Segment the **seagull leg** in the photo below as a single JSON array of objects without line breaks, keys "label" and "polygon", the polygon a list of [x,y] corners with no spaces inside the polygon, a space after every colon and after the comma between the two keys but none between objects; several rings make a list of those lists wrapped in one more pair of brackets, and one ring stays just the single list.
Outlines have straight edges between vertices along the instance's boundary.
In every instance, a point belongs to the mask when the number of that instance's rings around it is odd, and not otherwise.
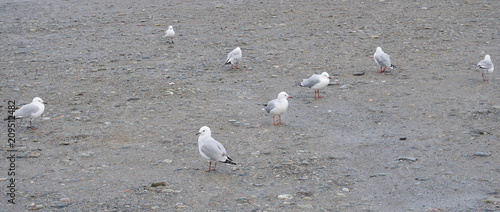
[{"label": "seagull leg", "polygon": [[281,115],[279,115],[279,124],[286,124],[281,121]]},{"label": "seagull leg", "polygon": [[33,130],[37,128],[34,128],[32,124],[32,120],[30,118],[30,128]]},{"label": "seagull leg", "polygon": [[273,125],[277,125],[275,122],[275,115],[273,115]]},{"label": "seagull leg", "polygon": [[215,171],[216,163],[215,164],[214,169],[211,169],[211,161],[209,161],[209,169],[207,170],[203,170],[206,172]]},{"label": "seagull leg", "polygon": [[487,81],[489,80],[485,79],[484,74],[485,73],[482,73],[483,81]]},{"label": "seagull leg", "polygon": [[385,67],[382,71],[382,66],[380,66],[380,71],[377,73],[383,73],[385,71]]},{"label": "seagull leg", "polygon": [[320,96],[320,92],[318,88],[317,93],[317,97],[315,98],[323,98],[323,96]]},{"label": "seagull leg", "polygon": [[239,69],[238,64],[237,62],[236,67],[236,69]]}]

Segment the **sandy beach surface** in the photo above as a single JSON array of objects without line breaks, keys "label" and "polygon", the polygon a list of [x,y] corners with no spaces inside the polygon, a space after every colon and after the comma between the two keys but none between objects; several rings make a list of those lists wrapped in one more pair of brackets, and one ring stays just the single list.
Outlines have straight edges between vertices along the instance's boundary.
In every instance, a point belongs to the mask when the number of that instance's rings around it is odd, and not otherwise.
[{"label": "sandy beach surface", "polygon": [[[15,101],[17,108],[38,96],[48,103],[42,116],[33,120],[36,130],[28,129],[29,120],[16,120],[15,148],[9,146],[7,121],[3,121],[1,130],[0,203],[1,211],[259,211],[500,211],[500,76],[497,70],[484,82],[476,65],[487,54],[500,67],[500,1],[403,1],[381,0],[359,1],[170,1],[148,0],[141,1],[8,0],[0,2],[0,113],[2,118],[8,116],[8,101]],[[218,164],[216,172],[205,172],[209,163],[198,153],[197,132],[203,126],[210,126],[213,137],[222,143],[237,165]],[[285,125],[272,126],[272,116],[260,109],[282,91],[291,95],[288,111],[281,117]],[[314,99],[314,90],[298,86],[303,79],[325,71],[332,77],[331,85],[321,90],[322,99]],[[397,68],[383,73],[373,59],[376,47],[382,47]],[[227,54],[236,47],[242,48],[243,60],[238,70],[224,64]],[[176,32],[173,45],[162,37],[170,24]],[[12,178],[15,186],[14,199],[9,194]],[[14,164],[15,177],[7,175]],[[15,151],[14,163],[7,158]]]}]

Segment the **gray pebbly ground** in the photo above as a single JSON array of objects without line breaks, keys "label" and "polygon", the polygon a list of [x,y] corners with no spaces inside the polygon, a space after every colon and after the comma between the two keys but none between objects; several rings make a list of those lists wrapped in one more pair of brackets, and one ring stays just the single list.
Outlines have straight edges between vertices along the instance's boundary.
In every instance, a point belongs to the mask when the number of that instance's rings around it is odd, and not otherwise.
[{"label": "gray pebbly ground", "polygon": [[[33,121],[38,130],[27,129],[28,120],[17,121],[16,206],[7,203],[7,159],[2,160],[0,174],[2,211],[173,211],[472,211],[500,211],[500,79],[497,71],[485,83],[475,65],[487,54],[500,66],[499,30],[500,22],[500,1],[325,1],[162,1],[154,0],[134,1],[14,0],[0,2],[0,115],[7,116],[7,101],[15,100],[18,105],[30,102],[36,95],[48,102],[44,115]],[[221,142],[238,165],[218,164],[217,171],[206,173],[209,164],[198,153],[196,132],[204,125],[211,127],[213,137]],[[281,90],[293,95],[287,113],[282,117],[286,125],[272,126],[272,116],[261,110],[263,104],[276,97]],[[333,85],[321,90],[322,99],[314,99],[313,90],[297,86],[302,79],[326,71],[332,76]],[[397,69],[380,74],[372,57],[378,45],[389,55]],[[228,52],[238,46],[243,50],[243,61],[238,71],[222,65]],[[7,130],[2,126],[0,146],[3,158],[8,157]],[[175,44],[170,44],[162,36],[170,24],[176,32]],[[151,187],[154,182],[164,186]]]}]

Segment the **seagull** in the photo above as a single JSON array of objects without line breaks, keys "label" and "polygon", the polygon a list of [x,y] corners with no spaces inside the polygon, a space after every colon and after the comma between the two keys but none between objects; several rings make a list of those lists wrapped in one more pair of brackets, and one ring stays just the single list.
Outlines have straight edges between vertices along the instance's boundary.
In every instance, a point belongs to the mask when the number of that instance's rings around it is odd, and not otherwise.
[{"label": "seagull", "polygon": [[494,66],[490,58],[490,55],[485,55],[484,59],[480,61],[479,62],[476,67],[476,69],[479,68],[484,69],[482,74],[483,80],[484,81],[488,81],[484,76],[485,73],[493,73],[494,69]]},{"label": "seagull", "polygon": [[[213,138],[211,136],[211,131],[209,127],[203,126],[196,135],[200,135],[198,139],[199,153],[205,158],[209,160],[209,169],[205,172],[216,171],[216,162],[228,163],[231,164],[236,165],[231,158],[230,158],[222,144]],[[215,161],[214,164],[215,164],[213,169],[211,169],[211,161]]]},{"label": "seagull", "polygon": [[303,79],[302,84],[301,82],[300,86],[315,89],[315,98],[323,98],[323,96],[320,96],[319,91],[319,89],[321,89],[327,86],[328,85],[331,78],[327,72],[324,72],[319,75],[315,74],[313,74],[310,78],[306,79]]},{"label": "seagull", "polygon": [[[374,59],[376,63],[380,66],[380,71],[377,73],[381,73],[385,71],[387,67],[392,68],[390,69],[396,68],[395,66],[391,64],[390,57],[389,55],[382,51],[381,47],[377,47],[376,51],[374,55]],[[383,71],[382,68],[382,67],[384,67]]]},{"label": "seagull", "polygon": [[232,65],[232,69],[234,69],[234,65],[236,65],[236,69],[239,69],[238,65],[242,60],[242,53],[240,48],[238,47],[236,48],[228,54],[225,64],[230,64]]},{"label": "seagull", "polygon": [[23,106],[19,109],[14,112],[13,114],[16,119],[20,119],[28,117],[30,118],[30,127],[31,129],[35,129],[32,125],[32,119],[36,118],[40,116],[41,116],[44,111],[46,102],[44,102],[41,98],[37,97],[35,97],[32,102],[28,104]]},{"label": "seagull", "polygon": [[170,43],[174,43],[173,40],[175,36],[175,31],[174,31],[172,26],[169,26],[167,30],[165,31],[165,35],[162,37],[168,38],[170,39]]},{"label": "seagull", "polygon": [[[264,110],[269,113],[273,115],[273,125],[283,124],[286,124],[282,122],[281,121],[281,113],[282,115],[286,111],[288,107],[288,103],[287,98],[293,98],[290,96],[285,92],[280,92],[277,99],[272,100],[267,104],[265,106],[262,110]],[[279,117],[279,123],[277,124],[275,122],[275,116],[278,115]]]}]

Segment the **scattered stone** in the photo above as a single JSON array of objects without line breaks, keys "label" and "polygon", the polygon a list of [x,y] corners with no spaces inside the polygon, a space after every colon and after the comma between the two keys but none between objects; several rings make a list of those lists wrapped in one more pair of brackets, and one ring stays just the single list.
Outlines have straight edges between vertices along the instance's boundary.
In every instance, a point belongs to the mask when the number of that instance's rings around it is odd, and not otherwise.
[{"label": "scattered stone", "polygon": [[166,163],[169,164],[173,162],[173,161],[169,159],[166,159],[162,161],[162,163]]},{"label": "scattered stone", "polygon": [[500,198],[496,198],[495,196],[492,196],[488,198],[483,202],[490,204],[493,204],[500,203]]},{"label": "scattered stone", "polygon": [[16,158],[25,158],[29,155],[26,153],[21,153],[17,155],[16,154]]},{"label": "scattered stone", "polygon": [[257,157],[260,155],[260,151],[254,151],[256,152],[251,152],[251,155]]},{"label": "scattered stone", "polygon": [[65,145],[63,146],[70,145],[70,143],[66,141],[61,141],[60,143],[59,141],[59,145]]},{"label": "scattered stone", "polygon": [[497,190],[491,190],[487,192],[487,194],[492,195],[496,195],[500,194],[500,192]]},{"label": "scattered stone", "polygon": [[140,100],[140,97],[131,97],[127,99],[127,101],[131,101]]},{"label": "scattered stone", "polygon": [[418,160],[417,159],[413,157],[400,157],[396,160],[401,160],[399,161],[403,160],[410,161],[414,162]]},{"label": "scattered stone", "polygon": [[339,83],[334,81],[335,82],[329,82],[328,86],[337,85],[339,85]]},{"label": "scattered stone", "polygon": [[472,133],[480,135],[487,134],[487,132],[483,130],[479,129],[475,129],[471,131]]},{"label": "scattered stone", "polygon": [[297,192],[296,195],[307,196],[312,196],[315,194],[313,192],[309,192],[299,191],[301,192]]},{"label": "scattered stone", "polygon": [[342,191],[347,192],[351,191],[347,188],[342,188]]},{"label": "scattered stone", "polygon": [[85,157],[91,157],[92,156],[91,153],[81,153],[80,156]]},{"label": "scattered stone", "polygon": [[300,165],[309,165],[311,164],[307,161],[303,161],[298,164]]},{"label": "scattered stone", "polygon": [[363,71],[359,72],[356,72],[352,74],[355,76],[361,76],[365,74],[365,72]]},{"label": "scattered stone", "polygon": [[279,196],[278,194],[278,199],[291,199],[294,197],[292,195],[288,194],[280,194]]},{"label": "scattered stone", "polygon": [[481,157],[488,157],[491,155],[489,153],[483,152],[478,152],[474,153],[474,156]]},{"label": "scattered stone", "polygon": [[63,208],[69,206],[66,204],[57,204],[53,207],[59,208]]},{"label": "scattered stone", "polygon": [[165,193],[173,193],[176,192],[172,189],[164,189],[160,192]]},{"label": "scattered stone", "polygon": [[179,209],[186,208],[187,208],[186,204],[185,206],[184,203],[180,202],[179,202],[175,204],[177,206],[175,207]]},{"label": "scattered stone", "polygon": [[351,86],[348,84],[344,84],[346,85],[343,85],[339,88],[342,89],[349,89]]},{"label": "scattered stone", "polygon": [[328,159],[334,159],[338,160],[345,159],[345,157],[343,156],[328,156]]},{"label": "scattered stone", "polygon": [[399,140],[407,140],[407,138],[405,137],[400,137]]},{"label": "scattered stone", "polygon": [[300,204],[296,206],[303,209],[313,209],[313,206],[310,204]]},{"label": "scattered stone", "polygon": [[70,198],[61,198],[60,201],[63,202],[70,202]]},{"label": "scattered stone", "polygon": [[236,199],[237,202],[242,203],[249,203],[249,200],[245,197],[240,197]]},{"label": "scattered stone", "polygon": [[152,183],[151,186],[151,187],[155,187],[166,186],[166,182],[154,182],[156,183]]}]

